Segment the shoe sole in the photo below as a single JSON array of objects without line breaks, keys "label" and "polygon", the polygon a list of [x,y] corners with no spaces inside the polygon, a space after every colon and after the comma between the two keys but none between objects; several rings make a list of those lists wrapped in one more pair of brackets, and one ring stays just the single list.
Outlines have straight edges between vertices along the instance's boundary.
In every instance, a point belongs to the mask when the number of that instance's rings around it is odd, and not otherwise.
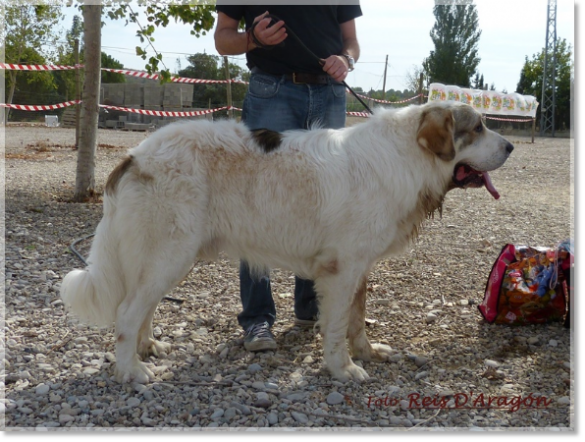
[{"label": "shoe sole", "polygon": [[277,345],[275,341],[271,339],[264,340],[257,340],[253,342],[244,342],[244,346],[247,351],[254,352],[273,350],[277,350]]}]

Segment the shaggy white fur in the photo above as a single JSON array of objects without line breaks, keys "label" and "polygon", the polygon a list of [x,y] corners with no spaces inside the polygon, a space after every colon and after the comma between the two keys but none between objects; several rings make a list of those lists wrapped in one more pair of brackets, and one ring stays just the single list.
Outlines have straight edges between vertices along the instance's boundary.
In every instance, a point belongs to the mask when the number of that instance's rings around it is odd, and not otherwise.
[{"label": "shaggy white fur", "polygon": [[385,360],[390,354],[390,347],[369,343],[364,331],[365,283],[370,268],[381,258],[401,250],[417,232],[424,218],[440,207],[445,193],[455,186],[480,186],[485,179],[480,171],[495,170],[505,162],[513,148],[505,139],[484,127],[479,114],[466,105],[434,103],[390,111],[380,110],[365,123],[338,130],[285,131],[280,146],[268,154],[259,146],[253,134],[241,123],[200,121],[172,124],[158,131],[129,152],[130,156],[111,174],[106,189],[103,220],[99,223],[86,270],[72,270],[62,282],[61,297],[80,318],[101,325],[116,324],[116,378],[121,382],[148,382],[154,375],[138,357],[158,352],[165,346],[152,338],[152,317],[161,298],[184,278],[198,258],[211,259],[221,250],[256,267],[283,267],[302,277],[314,280],[319,299],[319,327],[324,339],[324,360],[334,376],[342,380],[365,380],[369,375],[352,361],[345,342],[347,336],[355,358]]}]

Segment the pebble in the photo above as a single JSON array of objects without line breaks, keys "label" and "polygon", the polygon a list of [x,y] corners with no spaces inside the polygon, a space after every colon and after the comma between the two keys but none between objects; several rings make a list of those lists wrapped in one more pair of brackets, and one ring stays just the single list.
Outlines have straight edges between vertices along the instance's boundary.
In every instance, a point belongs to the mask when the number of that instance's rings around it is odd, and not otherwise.
[{"label": "pebble", "polygon": [[429,324],[431,324],[437,321],[438,318],[437,315],[431,312],[426,315],[426,322]]},{"label": "pebble", "polygon": [[254,374],[262,370],[262,367],[258,364],[256,363],[252,363],[254,364],[249,365],[248,370],[251,374]]},{"label": "pebble", "polygon": [[332,405],[336,405],[342,403],[345,399],[344,395],[343,395],[338,392],[334,391],[329,394],[328,395],[326,399],[327,404]]},{"label": "pebble", "polygon": [[551,347],[557,347],[558,345],[558,341],[554,340],[550,340],[548,344]]},{"label": "pebble", "polygon": [[265,385],[264,382],[260,381],[256,381],[251,384],[252,388],[259,390],[263,390],[265,389]]},{"label": "pebble", "polygon": [[267,415],[267,419],[270,425],[276,425],[279,421],[278,414],[275,412],[271,412]]},{"label": "pebble", "polygon": [[256,393],[256,400],[253,405],[256,407],[263,408],[269,408],[272,404],[271,400],[269,398],[268,394],[264,392],[258,392],[260,393]]},{"label": "pebble", "polygon": [[50,390],[50,386],[43,384],[45,383],[40,383],[35,389],[35,393],[38,395],[43,395],[47,394]]},{"label": "pebble", "polygon": [[484,362],[487,367],[489,367],[496,368],[500,366],[500,365],[501,364],[496,361],[488,359],[487,358]]},{"label": "pebble", "polygon": [[414,360],[415,365],[420,368],[428,363],[428,358],[427,358],[423,356],[416,356]]},{"label": "pebble", "polygon": [[210,417],[210,419],[215,420],[216,420],[224,416],[225,411],[223,409],[219,408],[216,408]]},{"label": "pebble", "polygon": [[139,398],[135,397],[132,397],[128,399],[127,398],[126,405],[132,408],[137,407],[141,402]]},{"label": "pebble", "polygon": [[75,419],[75,417],[67,414],[60,414],[59,417],[59,423],[64,424],[68,423],[69,422],[73,422]]},{"label": "pebble", "polygon": [[309,419],[307,415],[306,414],[295,411],[291,411],[291,416],[298,422],[302,424],[305,424],[309,422]]}]

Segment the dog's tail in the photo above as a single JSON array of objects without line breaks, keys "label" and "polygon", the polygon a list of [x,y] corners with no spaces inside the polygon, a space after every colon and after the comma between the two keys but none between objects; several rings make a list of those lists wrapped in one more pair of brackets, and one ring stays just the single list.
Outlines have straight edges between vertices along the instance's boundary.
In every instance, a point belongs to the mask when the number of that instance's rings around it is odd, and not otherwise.
[{"label": "dog's tail", "polygon": [[125,285],[118,256],[118,241],[113,230],[112,216],[116,209],[114,201],[116,189],[119,180],[131,164],[131,158],[127,158],[110,175],[106,188],[106,197],[104,203],[104,215],[97,228],[88,259],[89,266],[83,270],[73,270],[66,275],[61,285],[60,296],[67,307],[84,322],[101,326],[111,325],[115,319],[117,307],[123,300],[125,296]]}]

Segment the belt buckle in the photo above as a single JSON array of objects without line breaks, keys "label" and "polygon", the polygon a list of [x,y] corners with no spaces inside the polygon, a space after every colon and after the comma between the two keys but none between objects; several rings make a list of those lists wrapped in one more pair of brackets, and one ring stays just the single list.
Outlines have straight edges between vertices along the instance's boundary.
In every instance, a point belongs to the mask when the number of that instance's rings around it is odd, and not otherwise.
[{"label": "belt buckle", "polygon": [[292,75],[292,80],[294,84],[306,84],[305,82],[297,81],[297,73],[293,72]]}]

